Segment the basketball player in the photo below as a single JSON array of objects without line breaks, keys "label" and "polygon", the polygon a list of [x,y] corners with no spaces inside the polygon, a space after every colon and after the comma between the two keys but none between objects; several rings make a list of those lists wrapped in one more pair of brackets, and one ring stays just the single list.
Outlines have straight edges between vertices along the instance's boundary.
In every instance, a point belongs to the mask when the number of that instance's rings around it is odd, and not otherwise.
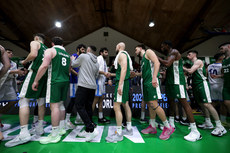
[{"label": "basketball player", "polygon": [[44,75],[39,82],[38,91],[33,91],[32,88],[32,84],[39,68],[42,62],[44,55],[44,53],[47,48],[43,43],[44,43],[45,37],[43,34],[39,33],[34,35],[34,39],[35,40],[30,43],[30,52],[26,59],[22,61],[22,65],[26,65],[28,62],[33,61],[31,64],[29,68],[29,72],[26,77],[22,86],[21,91],[19,97],[20,97],[19,104],[19,115],[21,128],[20,126],[20,132],[18,136],[12,140],[7,142],[5,145],[7,147],[11,147],[28,142],[31,138],[31,136],[28,129],[29,112],[29,106],[30,98],[37,99],[37,101],[39,108],[39,121],[38,125],[36,129],[36,134],[41,136],[44,132],[43,126],[43,122],[45,110],[45,101],[44,96],[45,98],[46,92],[45,94],[46,88],[47,77],[48,76]]},{"label": "basketball player", "polygon": [[222,63],[225,57],[226,56],[222,53],[217,53],[216,55],[215,53],[214,59],[217,61],[214,63],[209,65],[207,69],[208,69],[208,80],[210,85],[210,89],[211,97],[212,102],[215,102],[215,105],[220,105],[220,117],[222,124],[226,124],[227,112],[226,106],[224,105],[222,96],[223,84],[223,75],[221,71],[222,71]]},{"label": "basketball player", "polygon": [[228,111],[229,114],[230,112],[230,78],[229,80],[230,76],[230,42],[226,42],[228,43],[221,44],[219,47],[221,52],[225,53],[225,60],[223,61],[222,68],[222,72],[224,75],[224,80],[223,93],[222,91],[224,103],[227,107]]},{"label": "basketball player", "polygon": [[[132,72],[133,68],[132,65],[132,61],[129,55],[125,50],[125,43],[121,42],[117,44],[116,48],[116,52],[118,53],[115,59],[114,64],[116,71],[116,81],[114,99],[114,108],[116,120],[117,127],[115,133],[106,137],[107,142],[113,142],[113,143],[124,140],[123,139],[123,135],[133,135],[133,132],[131,124],[131,119],[132,115],[130,107],[128,102],[129,98],[129,87],[130,69]],[[127,123],[127,127],[123,132],[122,130],[122,118],[123,118],[120,107],[121,105],[123,106],[126,114]]]},{"label": "basketball player", "polygon": [[[63,39],[60,37],[53,37],[52,40],[52,48],[46,50],[43,62],[39,69],[33,84],[32,86],[33,90],[37,91],[39,86],[39,81],[48,69],[47,91],[46,98],[46,102],[51,104],[50,105],[51,112],[52,132],[48,136],[40,139],[40,144],[56,143],[60,141],[61,137],[64,133],[60,133],[60,129],[63,128],[61,124],[65,123],[64,122],[65,114],[65,108],[63,103],[66,99],[69,86],[70,61],[70,55],[68,54],[63,46]],[[62,121],[63,123],[60,122]]]},{"label": "basketball player", "polygon": [[[0,57],[0,62],[1,62],[3,66],[0,70],[0,85],[1,87],[2,80],[1,80],[4,75],[6,74],[10,67],[10,61],[8,57],[6,51],[5,53],[5,49],[4,47],[0,45],[0,52],[1,50]],[[1,131],[0,132],[0,142],[3,138],[3,135]]]},{"label": "basketball player", "polygon": [[[161,94],[159,84],[159,78],[158,80],[159,74],[159,70],[160,64],[155,53],[151,50],[149,49],[145,51],[145,46],[143,45],[139,45],[135,48],[135,52],[137,56],[141,56],[142,57],[141,66],[142,70],[143,86],[143,93],[144,101],[147,102],[149,107],[156,112],[156,113],[162,121],[164,125],[164,129],[159,138],[163,140],[165,140],[169,139],[171,134],[174,132],[174,128],[168,123],[164,110],[159,106],[157,100],[161,98]],[[150,111],[150,125],[145,129],[141,131],[142,133],[147,134],[151,133],[152,134],[156,134],[157,132],[155,123],[155,119],[156,115],[152,115],[153,111]]]},{"label": "basketball player", "polygon": [[[97,88],[95,94],[95,96],[92,107],[92,111],[94,111],[96,105],[98,102],[98,123],[110,123],[110,120],[106,119],[103,114],[103,102],[104,96],[106,92],[105,89],[105,85],[106,77],[109,77],[110,75],[108,71],[107,65],[106,63],[106,59],[108,56],[108,49],[106,48],[101,48],[99,54],[100,52],[100,56],[97,57],[97,59],[99,66],[99,75],[97,79]],[[109,79],[109,84],[112,85],[111,79],[110,81]]]},{"label": "basketball player", "polygon": [[[66,112],[66,120],[65,118],[66,124],[66,128],[69,129],[74,129],[75,126],[74,126],[70,120],[71,115],[73,108],[75,104],[76,94],[78,79],[77,75],[78,75],[79,70],[78,66],[77,68],[71,68],[70,81],[70,101],[67,107]],[[83,44],[79,44],[76,49],[77,51],[77,53],[75,53],[71,56],[77,58],[79,55],[86,52],[86,46]],[[79,113],[78,112],[76,118],[75,123],[78,124],[83,124],[83,122],[81,118],[80,117]]]},{"label": "basketball player", "polygon": [[17,103],[16,84],[16,78],[19,74],[21,76],[25,74],[23,70],[17,69],[17,64],[10,59],[13,57],[13,51],[10,49],[6,49],[6,54],[7,52],[8,57],[10,60],[10,64],[11,66],[9,70],[8,69],[8,74],[3,82],[0,82],[4,84],[0,87],[0,101],[10,101],[1,111],[0,109],[0,114],[3,113],[7,112],[13,106]]},{"label": "basketball player", "polygon": [[183,69],[187,72],[191,74],[192,74],[192,88],[195,99],[201,106],[208,110],[208,112],[212,115],[214,119],[216,124],[216,128],[211,132],[212,135],[217,136],[222,136],[227,133],[227,132],[223,126],[222,126],[217,112],[211,103],[212,102],[211,99],[209,86],[205,76],[206,75],[206,71],[205,67],[203,63],[200,59],[197,59],[198,52],[194,50],[191,50],[187,52],[187,58],[193,62],[193,66],[189,69],[184,67]]},{"label": "basketball player", "polygon": [[169,122],[172,127],[175,127],[174,122],[174,115],[175,105],[174,102],[177,98],[182,105],[185,111],[190,122],[191,131],[188,135],[184,137],[185,140],[192,141],[196,141],[201,139],[202,137],[198,130],[197,129],[190,105],[188,103],[186,97],[186,84],[183,70],[182,63],[181,55],[178,50],[172,48],[172,44],[171,41],[164,41],[161,45],[161,50],[168,55],[166,60],[164,60],[158,57],[159,61],[164,65],[167,67],[166,74],[166,80],[165,78],[166,84],[166,88],[165,86],[166,92],[166,96],[168,97],[169,109]]}]

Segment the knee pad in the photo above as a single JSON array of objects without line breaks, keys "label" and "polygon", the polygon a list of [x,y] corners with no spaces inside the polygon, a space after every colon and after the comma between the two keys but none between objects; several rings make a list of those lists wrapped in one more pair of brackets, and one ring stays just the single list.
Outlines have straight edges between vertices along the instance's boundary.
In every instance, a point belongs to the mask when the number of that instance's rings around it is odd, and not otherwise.
[{"label": "knee pad", "polygon": [[59,107],[61,111],[65,111],[65,108],[62,100],[59,104]]},{"label": "knee pad", "polygon": [[29,101],[31,101],[27,98],[21,98],[19,101],[19,107],[21,108],[30,106],[29,105]]},{"label": "knee pad", "polygon": [[41,106],[45,104],[45,98],[41,98],[37,99],[38,106]]}]

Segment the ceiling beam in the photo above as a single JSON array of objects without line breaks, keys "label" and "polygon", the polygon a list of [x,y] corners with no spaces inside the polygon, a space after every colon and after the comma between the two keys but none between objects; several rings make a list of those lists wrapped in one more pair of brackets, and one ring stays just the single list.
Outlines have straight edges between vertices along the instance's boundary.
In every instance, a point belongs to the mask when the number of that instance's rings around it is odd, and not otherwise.
[{"label": "ceiling beam", "polygon": [[206,1],[201,9],[197,15],[197,16],[191,23],[188,29],[187,28],[187,33],[184,34],[182,38],[180,38],[180,41],[175,45],[175,49],[176,48],[180,51],[182,51],[183,47],[189,40],[192,35],[195,31],[204,21],[204,19],[207,15],[211,9],[214,5],[215,4],[215,0],[206,0]]},{"label": "ceiling beam", "polygon": [[[107,12],[111,12],[112,10],[112,0],[92,0],[93,2],[94,8],[96,12],[100,12],[101,14],[102,19],[103,23],[104,28],[105,27],[108,27],[109,26],[108,21]],[[106,7],[109,5],[109,8]]]},{"label": "ceiling beam", "polygon": [[17,42],[21,42],[23,41],[16,40],[12,40],[4,36],[0,35],[0,37],[3,37],[1,38],[0,39],[0,41],[8,41],[21,48],[27,51],[28,52],[29,52],[28,48],[23,45]]},{"label": "ceiling beam", "polygon": [[[1,36],[3,37],[8,41],[9,41],[14,44],[26,50],[27,51],[29,51],[29,47],[22,45],[25,44],[29,44],[31,42],[25,39],[26,38],[24,34],[23,36],[23,32],[18,28],[17,29],[17,25],[11,20],[10,19],[5,13],[6,12],[3,12],[0,8],[0,13],[2,17],[2,18],[7,26],[10,28],[8,29],[11,29],[14,34],[18,37],[18,40],[14,40],[10,39],[5,36]],[[21,41],[23,44],[20,43]]]}]

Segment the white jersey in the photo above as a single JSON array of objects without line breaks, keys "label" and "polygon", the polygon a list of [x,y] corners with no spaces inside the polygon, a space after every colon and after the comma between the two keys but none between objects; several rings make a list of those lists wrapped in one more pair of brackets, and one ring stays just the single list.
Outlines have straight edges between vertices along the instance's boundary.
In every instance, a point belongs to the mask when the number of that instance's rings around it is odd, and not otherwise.
[{"label": "white jersey", "polygon": [[211,75],[212,74],[217,75],[221,75],[222,63],[212,63],[214,64],[210,64],[208,67],[208,79],[210,84],[223,84],[223,78],[211,78],[210,74]]},{"label": "white jersey", "polygon": [[[108,72],[108,70],[106,62],[102,55],[101,55],[97,57],[97,59],[99,66],[99,71]],[[100,81],[104,82],[106,81],[106,77],[102,74],[101,73],[98,77],[98,80],[102,80]]]}]

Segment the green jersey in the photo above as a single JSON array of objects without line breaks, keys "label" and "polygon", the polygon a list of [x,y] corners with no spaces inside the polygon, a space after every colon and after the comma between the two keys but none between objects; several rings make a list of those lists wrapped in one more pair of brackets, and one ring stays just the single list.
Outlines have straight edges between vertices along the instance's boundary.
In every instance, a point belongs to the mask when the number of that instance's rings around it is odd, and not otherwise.
[{"label": "green jersey", "polygon": [[[125,52],[121,52],[124,53],[127,57],[127,69],[126,73],[125,80],[128,80],[130,77],[130,71],[129,60],[128,56]],[[120,80],[121,68],[120,64],[118,62],[118,67],[116,71],[116,81],[119,81]]]},{"label": "green jersey", "polygon": [[229,88],[230,86],[230,58],[226,59],[225,59],[222,64],[222,67],[224,75],[224,87],[228,88],[227,87]]},{"label": "green jersey", "polygon": [[42,63],[44,57],[44,53],[47,48],[44,44],[40,43],[40,49],[38,51],[37,57],[36,57],[30,66],[31,69],[35,71],[38,71],[39,68]]},{"label": "green jersey", "polygon": [[70,59],[70,55],[65,51],[64,47],[60,46],[56,45],[58,46],[54,46],[54,48],[56,51],[56,55],[52,60],[50,67],[49,65],[48,74],[48,80],[51,79],[51,85],[52,83],[61,82],[69,82],[69,73]]},{"label": "green jersey", "polygon": [[204,64],[202,68],[198,68],[192,75],[192,82],[193,86],[195,86],[201,83],[207,79],[206,74],[206,70]]},{"label": "green jersey", "polygon": [[166,84],[170,85],[174,84],[179,85],[184,85],[186,84],[183,70],[183,66],[182,59],[181,59],[177,61],[174,61],[171,66],[167,68],[166,73]]},{"label": "green jersey", "polygon": [[[152,78],[154,71],[154,63],[150,62],[152,61],[145,58],[146,53],[144,53],[141,63],[142,76],[143,80],[143,85],[147,85],[152,83]],[[159,71],[157,77],[159,77],[160,73],[159,75]]]}]

